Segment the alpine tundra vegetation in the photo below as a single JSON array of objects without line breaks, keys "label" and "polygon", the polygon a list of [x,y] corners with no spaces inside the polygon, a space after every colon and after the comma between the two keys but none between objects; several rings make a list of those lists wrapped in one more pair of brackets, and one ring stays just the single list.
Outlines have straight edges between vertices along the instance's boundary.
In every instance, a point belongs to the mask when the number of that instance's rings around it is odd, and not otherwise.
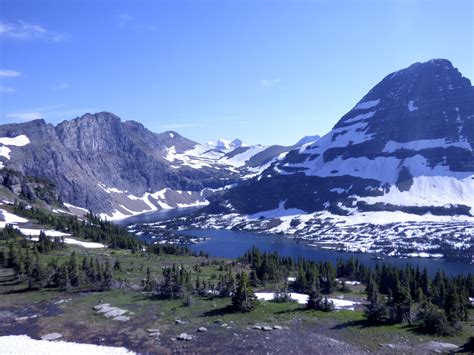
[{"label": "alpine tundra vegetation", "polygon": [[473,43],[474,3],[468,0],[438,1],[224,1],[210,0],[111,1],[2,0],[0,16],[0,354],[368,354],[474,353],[474,128]]}]

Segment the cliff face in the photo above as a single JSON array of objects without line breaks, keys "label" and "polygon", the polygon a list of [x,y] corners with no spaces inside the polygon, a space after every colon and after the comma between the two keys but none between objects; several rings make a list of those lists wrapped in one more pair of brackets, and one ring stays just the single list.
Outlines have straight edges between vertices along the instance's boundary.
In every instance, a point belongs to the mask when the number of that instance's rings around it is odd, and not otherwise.
[{"label": "cliff face", "polygon": [[[232,173],[208,167],[197,169],[170,161],[169,156],[170,152],[178,154],[188,150],[198,144],[173,132],[167,132],[156,134],[144,128],[141,124],[131,121],[123,122],[115,115],[105,112],[95,114],[87,114],[79,118],[61,123],[55,127],[40,120],[25,123],[0,126],[0,137],[10,137],[27,136],[30,143],[21,146],[9,145],[10,154],[7,159],[3,159],[3,164],[26,175],[37,176],[54,182],[63,200],[71,204],[91,209],[96,212],[114,212],[121,204],[127,208],[128,195],[140,197],[147,193],[152,193],[165,189],[181,191],[200,191],[206,187],[219,187],[232,180]],[[135,200],[130,207],[134,213],[148,208],[146,203]],[[196,201],[195,196],[181,200],[176,196],[177,203],[190,204]],[[174,201],[169,201],[172,208]]]},{"label": "cliff face", "polygon": [[237,212],[250,213],[275,209],[285,200],[285,208],[296,208],[309,212],[328,209],[334,212],[345,214],[356,211],[397,210],[422,214],[429,212],[436,214],[463,214],[474,215],[474,105],[474,88],[448,60],[439,59],[423,63],[416,63],[407,68],[388,75],[357,103],[353,109],[343,116],[330,132],[315,143],[292,151],[257,177],[228,192],[223,198],[223,206],[231,204]]}]

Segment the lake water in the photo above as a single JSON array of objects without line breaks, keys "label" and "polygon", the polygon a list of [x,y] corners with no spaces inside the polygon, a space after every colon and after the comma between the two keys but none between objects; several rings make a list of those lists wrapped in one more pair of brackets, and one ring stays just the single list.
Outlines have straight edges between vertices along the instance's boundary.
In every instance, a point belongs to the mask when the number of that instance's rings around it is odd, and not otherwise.
[{"label": "lake water", "polygon": [[199,252],[203,251],[213,256],[218,256],[234,258],[241,256],[254,245],[263,251],[276,252],[280,255],[285,256],[290,256],[296,258],[301,257],[316,261],[330,261],[335,263],[339,258],[345,260],[354,257],[358,258],[360,262],[367,266],[374,266],[378,263],[383,262],[401,267],[405,267],[407,263],[420,267],[420,269],[426,268],[428,272],[432,275],[436,273],[438,269],[442,269],[448,275],[453,275],[474,273],[474,265],[470,264],[423,258],[401,258],[385,257],[383,261],[373,260],[371,254],[360,253],[340,252],[332,250],[322,250],[308,245],[302,242],[298,242],[282,236],[256,234],[258,233],[224,230],[205,229],[207,230],[191,230],[183,231],[180,233],[200,237],[209,237],[209,240],[191,246],[192,250]]},{"label": "lake water", "polygon": [[[385,257],[383,261],[373,260],[371,254],[342,252],[318,249],[303,242],[298,242],[280,235],[266,235],[250,232],[209,229],[180,231],[180,233],[198,237],[207,237],[209,240],[191,246],[192,250],[198,252],[203,251],[212,256],[217,256],[233,258],[240,257],[254,245],[263,251],[276,252],[282,256],[301,257],[316,261],[330,261],[335,263],[339,258],[345,260],[355,256],[360,262],[367,266],[374,266],[378,263],[383,262],[402,267],[408,263],[421,269],[426,268],[431,275],[435,274],[438,269],[444,270],[447,275],[453,275],[474,273],[474,265],[465,263],[447,261],[423,258],[402,258]],[[117,224],[128,225],[139,223],[149,223],[191,213],[197,211],[199,207],[181,209],[165,210],[147,213],[122,220]],[[147,235],[142,235],[141,239],[146,239]]]}]

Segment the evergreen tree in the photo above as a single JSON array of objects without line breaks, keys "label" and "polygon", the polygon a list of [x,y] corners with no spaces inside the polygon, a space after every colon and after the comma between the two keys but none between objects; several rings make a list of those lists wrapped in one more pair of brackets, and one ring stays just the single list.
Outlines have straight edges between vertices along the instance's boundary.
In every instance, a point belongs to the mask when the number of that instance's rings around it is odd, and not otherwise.
[{"label": "evergreen tree", "polygon": [[374,288],[372,292],[369,294],[368,299],[369,303],[366,307],[365,314],[369,322],[373,324],[378,324],[382,323],[386,321],[388,317],[388,311],[387,307],[383,302],[377,288]]},{"label": "evergreen tree", "polygon": [[235,292],[232,298],[232,306],[235,311],[244,313],[252,311],[257,305],[257,300],[250,285],[248,277],[246,273],[242,271],[239,276],[238,280],[238,284]]},{"label": "evergreen tree", "polygon": [[68,267],[65,263],[59,268],[58,283],[58,288],[63,291],[68,290],[71,286],[71,285],[69,277]]},{"label": "evergreen tree", "polygon": [[76,255],[75,251],[73,251],[69,259],[67,267],[68,269],[68,274],[69,280],[71,287],[78,287],[80,278]]},{"label": "evergreen tree", "polygon": [[104,290],[108,290],[111,288],[112,284],[112,270],[109,259],[107,259],[103,270],[102,285],[102,289]]}]

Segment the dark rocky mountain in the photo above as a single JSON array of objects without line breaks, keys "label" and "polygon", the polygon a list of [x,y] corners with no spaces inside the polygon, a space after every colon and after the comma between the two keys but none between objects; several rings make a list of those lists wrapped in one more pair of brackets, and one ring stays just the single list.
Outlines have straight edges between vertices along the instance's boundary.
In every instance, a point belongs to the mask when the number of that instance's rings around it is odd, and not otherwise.
[{"label": "dark rocky mountain", "polygon": [[207,197],[222,188],[250,175],[259,173],[268,164],[289,148],[277,149],[273,147],[249,146],[237,139],[231,141],[219,140],[213,144],[199,144],[171,131],[156,134],[148,130],[141,124],[134,121],[122,121],[112,113],[103,112],[95,114],[86,114],[70,121],[64,121],[56,126],[46,123],[43,119],[20,124],[9,124],[0,126],[0,165],[28,176],[35,176],[52,182],[71,211],[80,212],[86,209],[115,218],[154,210],[207,204]]},{"label": "dark rocky mountain", "polygon": [[[109,212],[118,211],[123,214],[129,214],[128,210],[135,212],[161,208],[159,203],[166,203],[170,207],[204,202],[201,192],[204,188],[218,188],[234,181],[237,176],[230,171],[216,169],[211,166],[202,166],[198,168],[177,159],[180,154],[193,148],[197,143],[187,139],[175,132],[153,133],[134,121],[123,122],[115,115],[105,112],[94,114],[88,114],[70,121],[64,121],[56,126],[37,120],[21,124],[12,124],[0,126],[0,137],[11,137],[26,136],[30,143],[19,145],[5,145],[10,153],[2,160],[5,166],[28,176],[36,176],[54,182],[65,202],[98,212]],[[144,198],[145,194],[160,192],[157,196]]]},{"label": "dark rocky mountain", "polygon": [[214,211],[219,210],[219,206],[232,206],[232,210],[244,214],[250,214],[280,208],[297,209],[307,212],[326,210],[339,214],[350,214],[356,211],[401,211],[419,214],[474,215],[474,205],[474,89],[469,80],[463,76],[448,60],[437,59],[422,63],[416,63],[407,68],[388,75],[357,103],[355,107],[341,118],[330,132],[315,143],[295,149],[253,179],[244,182],[234,189],[228,191],[209,208]]}]

